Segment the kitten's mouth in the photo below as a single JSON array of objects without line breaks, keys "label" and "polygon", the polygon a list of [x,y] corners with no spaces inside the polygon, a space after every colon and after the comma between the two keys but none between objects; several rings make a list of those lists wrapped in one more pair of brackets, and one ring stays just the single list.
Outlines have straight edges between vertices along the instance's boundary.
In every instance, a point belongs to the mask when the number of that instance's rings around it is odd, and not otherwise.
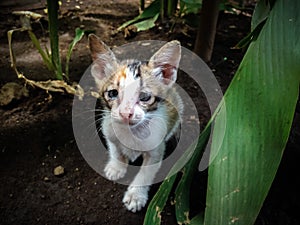
[{"label": "kitten's mouth", "polygon": [[143,120],[136,123],[130,126],[130,129],[133,135],[140,139],[144,139],[148,138],[151,134],[150,127],[150,120],[146,119],[148,120]]},{"label": "kitten's mouth", "polygon": [[146,119],[142,120],[138,120],[132,121],[133,122],[128,124],[132,126],[130,127],[133,129],[140,127],[147,128],[149,128],[150,119]]},{"label": "kitten's mouth", "polygon": [[138,120],[131,120],[127,123],[132,127],[138,126],[145,122],[146,121]]},{"label": "kitten's mouth", "polygon": [[149,118],[142,120],[130,120],[125,121],[122,119],[121,119],[114,117],[115,122],[119,123],[117,124],[128,126],[128,131],[131,132],[132,135],[141,140],[143,140],[149,137],[151,133],[150,128],[150,120]]},{"label": "kitten's mouth", "polygon": [[129,119],[125,119],[121,118],[123,119],[117,118],[115,116],[114,120],[120,124],[129,125],[130,127],[132,126],[136,126],[143,121],[140,120],[132,119],[127,120]]},{"label": "kitten's mouth", "polygon": [[126,120],[115,117],[112,118],[118,123],[118,124],[128,126],[128,128],[132,135],[139,139],[143,140],[147,138],[151,135],[150,122],[151,124],[151,118],[144,119],[140,120],[136,119],[132,119]]}]

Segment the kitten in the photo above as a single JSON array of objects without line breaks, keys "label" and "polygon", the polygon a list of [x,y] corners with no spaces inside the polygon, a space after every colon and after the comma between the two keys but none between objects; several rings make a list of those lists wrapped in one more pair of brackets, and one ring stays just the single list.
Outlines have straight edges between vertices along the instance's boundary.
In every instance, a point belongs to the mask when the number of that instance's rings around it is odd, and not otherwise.
[{"label": "kitten", "polygon": [[92,34],[89,37],[89,45],[93,62],[91,72],[97,86],[104,109],[104,113],[101,128],[106,141],[109,152],[109,160],[104,170],[105,174],[108,179],[113,181],[124,177],[126,172],[129,161],[133,161],[142,154],[143,158],[143,164],[124,195],[123,202],[127,209],[133,212],[138,211],[147,204],[148,197],[148,190],[155,177],[161,165],[165,150],[165,142],[175,133],[179,126],[183,109],[182,100],[176,91],[174,86],[177,76],[177,70],[181,56],[181,49],[179,41],[172,41],[167,43],[159,50],[154,54],[148,62],[133,60],[127,60],[118,62],[113,52],[96,35]]}]

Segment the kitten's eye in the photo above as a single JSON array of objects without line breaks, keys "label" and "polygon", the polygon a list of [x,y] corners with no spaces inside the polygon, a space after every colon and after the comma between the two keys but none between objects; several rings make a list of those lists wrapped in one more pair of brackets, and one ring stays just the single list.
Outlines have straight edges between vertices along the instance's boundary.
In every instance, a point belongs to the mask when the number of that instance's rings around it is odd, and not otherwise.
[{"label": "kitten's eye", "polygon": [[114,89],[110,90],[107,92],[108,96],[110,99],[113,99],[117,98],[118,94],[118,90]]},{"label": "kitten's eye", "polygon": [[141,92],[139,96],[140,101],[145,102],[149,101],[150,100],[152,96],[151,93],[147,92]]}]

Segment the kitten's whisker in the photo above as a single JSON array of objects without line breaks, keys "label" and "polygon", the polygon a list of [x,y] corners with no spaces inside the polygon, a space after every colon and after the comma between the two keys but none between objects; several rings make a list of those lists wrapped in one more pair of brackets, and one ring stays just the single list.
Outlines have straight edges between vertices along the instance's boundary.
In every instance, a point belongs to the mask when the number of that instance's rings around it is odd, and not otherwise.
[{"label": "kitten's whisker", "polygon": [[92,113],[97,114],[97,113],[101,114],[106,113],[110,113],[110,112],[109,110],[97,109],[92,109],[84,111],[78,113],[73,116],[77,117],[82,116],[85,114]]},{"label": "kitten's whisker", "polygon": [[[93,115],[89,117],[85,118],[85,119],[88,123],[93,124],[96,122],[96,123],[99,122],[100,122],[106,118],[106,117],[102,115],[96,114],[97,115]],[[89,128],[90,124],[89,126],[86,128]]]},{"label": "kitten's whisker", "polygon": [[92,121],[84,128],[87,130],[91,129],[93,125],[94,126],[95,125],[97,129],[97,126],[101,127],[102,121],[106,119],[107,117],[108,116],[101,114],[103,115],[96,115],[86,119],[88,121]]}]

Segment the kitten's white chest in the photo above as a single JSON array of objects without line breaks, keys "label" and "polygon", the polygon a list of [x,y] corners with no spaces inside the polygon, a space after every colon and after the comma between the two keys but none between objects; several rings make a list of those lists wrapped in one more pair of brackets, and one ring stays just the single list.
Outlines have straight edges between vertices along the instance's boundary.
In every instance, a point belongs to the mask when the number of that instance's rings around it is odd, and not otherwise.
[{"label": "kitten's white chest", "polygon": [[121,123],[110,118],[103,121],[102,128],[103,133],[107,139],[119,146],[124,155],[128,156],[132,160],[136,159],[140,154],[140,153],[150,151],[156,149],[161,143],[165,142],[165,138],[168,134],[167,126],[166,121],[164,121],[160,118],[151,118],[144,121],[138,124],[131,126],[127,124]]}]

